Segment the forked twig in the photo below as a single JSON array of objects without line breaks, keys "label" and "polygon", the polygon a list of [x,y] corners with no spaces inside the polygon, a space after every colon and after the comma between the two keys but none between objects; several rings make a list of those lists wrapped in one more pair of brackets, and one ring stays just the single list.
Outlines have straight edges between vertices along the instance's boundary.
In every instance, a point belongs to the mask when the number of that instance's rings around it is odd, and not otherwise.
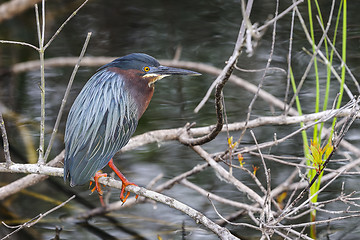
[{"label": "forked twig", "polygon": [[58,29],[50,39],[44,47],[44,50],[47,49],[52,42],[62,30],[65,26],[78,12],[89,0],[85,0],[74,12],[70,15]]}]

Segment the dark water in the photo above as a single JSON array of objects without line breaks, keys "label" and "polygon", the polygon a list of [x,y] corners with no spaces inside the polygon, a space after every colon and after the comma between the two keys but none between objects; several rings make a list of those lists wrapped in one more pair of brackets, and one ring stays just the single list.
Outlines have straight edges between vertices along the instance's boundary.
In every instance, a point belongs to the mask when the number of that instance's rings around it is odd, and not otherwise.
[{"label": "dark water", "polygon": [[[130,1],[93,1],[89,2],[64,29],[46,52],[46,58],[65,56],[78,56],[88,31],[93,33],[86,56],[121,56],[133,52],[145,52],[159,59],[172,59],[178,47],[182,47],[181,60],[201,62],[221,68],[232,52],[242,18],[241,14],[240,1]],[[87,205],[76,198],[67,206],[55,212],[34,227],[17,235],[17,239],[50,239],[54,237],[56,227],[61,227],[61,239],[157,239],[158,235],[165,239],[207,239],[217,238],[188,217],[166,206],[148,203],[121,210],[110,214],[111,219],[97,218],[91,219],[87,225],[60,220],[66,217],[89,210]],[[6,70],[15,63],[38,59],[37,52],[21,46],[0,45],[1,102],[21,116],[21,124],[30,132],[19,132],[10,118],[7,122],[13,159],[19,163],[27,157],[24,150],[23,135],[33,140],[33,146],[37,146],[38,124],[40,114],[39,93],[39,70],[16,75],[7,74]],[[212,97],[198,115],[192,112],[216,76],[205,74],[199,77],[165,79],[158,83],[150,106],[140,121],[136,134],[158,129],[180,127],[189,122],[197,122],[198,126],[215,123],[213,101]],[[160,173],[164,174],[163,182],[203,162],[191,149],[173,142],[148,145],[117,156],[117,164],[128,178],[142,187]],[[32,217],[55,206],[50,200],[65,201],[74,190],[91,206],[100,206],[96,194],[90,196],[87,186],[68,189],[61,179],[52,178],[2,202],[5,207],[0,219],[22,219]],[[54,123],[72,68],[46,68],[47,115],[46,122],[49,132]],[[19,40],[37,45],[36,27],[32,8],[21,15],[0,24],[0,39]],[[348,65],[358,79],[360,70],[359,2],[353,0],[349,4]],[[228,122],[245,120],[247,108],[253,95],[229,83],[224,89]],[[247,198],[218,179],[212,170],[209,169],[188,179],[214,193],[240,201],[248,202]],[[47,1],[46,37],[48,40],[58,27],[81,2],[77,1]],[[178,185],[165,193],[201,211],[213,219],[219,219],[207,199],[182,186]],[[275,49],[272,65],[286,69],[291,14],[278,21]],[[243,68],[254,69],[264,68],[270,52],[272,28],[269,28],[253,55],[249,58],[245,53],[240,57],[238,65]],[[82,67],[77,74],[59,131],[59,136],[55,144],[50,158],[56,156],[63,148],[62,141],[66,116],[75,97],[89,77],[93,74],[96,68]],[[301,50],[303,46],[310,49],[298,21],[294,35],[293,58],[294,73],[299,78],[311,58]],[[283,100],[286,87],[286,75],[273,71],[265,78],[264,89]],[[255,1],[250,20],[262,24],[275,10],[274,1]],[[272,154],[302,156],[301,139],[300,135],[282,145],[271,149]],[[272,140],[274,131],[281,137],[288,133],[290,127],[297,130],[297,126],[285,127],[269,126],[254,131],[259,142]],[[305,112],[313,112],[314,92],[314,75],[310,74],[301,96]],[[226,136],[222,133],[217,139],[204,147],[210,152],[224,151],[227,147]],[[272,114],[268,104],[259,99],[254,106],[253,117]],[[272,167],[273,186],[282,182],[291,169]],[[347,181],[348,191],[356,190],[357,176],[339,180],[332,188],[337,192],[342,181]],[[256,85],[260,80],[262,73],[235,73]],[[240,236],[259,236],[245,228],[228,227]],[[360,143],[355,124],[348,137],[356,146]],[[225,216],[237,210],[219,205],[219,211]],[[330,5],[329,1],[320,1],[326,20]],[[13,179],[15,175],[1,174],[0,181],[5,184]],[[287,8],[291,1],[281,1],[280,10]],[[301,4],[300,9],[306,19],[307,11],[306,4]],[[110,202],[118,200],[118,191],[114,190]],[[245,156],[245,162],[259,163],[250,156]],[[245,137],[244,142],[253,142],[250,135]],[[351,230],[355,237],[359,230],[355,228]],[[344,230],[345,224],[341,224],[336,228]],[[336,94],[337,88],[333,87],[332,96]],[[33,193],[51,198],[43,199]],[[249,187],[254,184],[249,178]],[[236,176],[244,180],[248,177]],[[239,133],[233,133],[236,139]]]}]

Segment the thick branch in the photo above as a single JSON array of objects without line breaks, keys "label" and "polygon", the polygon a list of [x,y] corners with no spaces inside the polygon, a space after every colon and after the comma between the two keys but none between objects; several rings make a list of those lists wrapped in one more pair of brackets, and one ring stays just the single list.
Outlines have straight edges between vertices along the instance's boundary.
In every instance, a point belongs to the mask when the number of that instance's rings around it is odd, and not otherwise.
[{"label": "thick branch", "polygon": [[53,167],[44,165],[34,164],[11,164],[8,168],[5,163],[0,163],[0,172],[15,173],[37,174],[45,174],[49,176],[56,176],[60,177],[63,176],[63,169],[61,168]]},{"label": "thick branch", "polygon": [[193,150],[209,163],[209,164],[217,173],[221,178],[223,180],[233,185],[240,191],[248,195],[251,199],[252,200],[258,203],[262,206],[264,203],[263,199],[255,192],[240,181],[233,176],[220,165],[204,150],[199,146],[192,146]]},{"label": "thick branch", "polygon": [[[139,187],[130,185],[125,189],[139,195],[151,199],[169,206],[182,212],[186,214],[192,218],[197,222],[202,223],[206,227],[216,234],[222,239],[239,239],[234,236],[225,228],[221,227],[201,213],[190,207],[172,198],[156,192],[148,190],[144,188]],[[15,164],[11,165],[9,169],[6,168],[5,163],[0,163],[0,171],[5,172],[17,172],[28,173],[45,174],[49,176],[63,176],[63,169],[61,168],[47,166],[35,164]],[[100,183],[108,186],[120,189],[122,188],[122,182],[109,178],[99,178]],[[0,188],[0,199],[5,198]],[[6,185],[8,186],[12,184]]]},{"label": "thick branch", "polygon": [[[0,200],[2,200],[9,196],[10,196],[21,190],[33,185],[34,185],[48,178],[48,177],[49,176],[45,175],[32,174],[27,176],[13,182],[5,186],[0,188]],[[64,156],[64,151],[62,151],[62,152],[45,166],[49,167],[59,166],[59,163],[63,160]],[[46,174],[46,172],[42,172],[40,173]],[[33,173],[37,172],[35,169]],[[63,171],[61,170],[56,170],[59,171]]]},{"label": "thick branch", "polygon": [[[159,193],[142,188],[137,186],[129,185],[126,189],[136,194],[156,201],[164,204],[170,207],[178,210],[184,213],[194,219],[198,223],[202,224],[217,235],[222,239],[239,239],[234,236],[225,228],[221,227],[205,216],[205,215],[189,206],[182,203],[172,198]],[[99,181],[101,184],[105,184],[111,187],[122,189],[122,182],[118,181],[108,178],[100,178]]]},{"label": "thick branch", "polygon": [[[299,116],[295,116],[291,117],[282,115],[280,116],[260,117],[255,119],[248,122],[247,127],[249,128],[253,128],[266,125],[285,125],[296,124],[302,122],[306,123],[315,121],[317,119],[322,119],[331,114],[335,117],[341,117],[348,116],[351,112],[350,108],[343,110],[329,110],[322,112],[310,114]],[[186,131],[184,131],[184,128],[176,128],[174,129],[167,129],[151,131],[143,134],[132,137],[129,142],[120,152],[125,152],[144,145],[146,144],[167,141],[177,140],[180,136],[185,137]],[[207,134],[214,128],[214,124],[206,127],[193,128],[189,129],[188,133],[193,136],[199,136]],[[222,130],[223,132],[228,131],[237,131],[241,130],[245,128],[245,122],[235,122],[223,127]],[[344,140],[341,145],[360,156],[360,150],[354,146]]]}]

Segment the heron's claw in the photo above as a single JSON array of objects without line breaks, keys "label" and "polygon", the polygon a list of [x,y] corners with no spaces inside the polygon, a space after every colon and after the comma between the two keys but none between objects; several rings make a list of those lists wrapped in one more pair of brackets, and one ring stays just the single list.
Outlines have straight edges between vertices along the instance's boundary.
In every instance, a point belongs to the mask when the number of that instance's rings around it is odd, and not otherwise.
[{"label": "heron's claw", "polygon": [[[98,181],[99,178],[102,177],[107,177],[107,174],[105,173],[103,173],[100,171],[96,173],[94,177],[95,186],[92,190],[91,188],[91,192],[94,192],[96,190],[98,192],[100,200],[102,206],[106,206],[105,205],[103,198],[103,191],[101,189],[100,183]],[[92,184],[92,182],[90,182],[90,187]]]},{"label": "heron's claw", "polygon": [[[121,192],[120,195],[120,200],[124,203],[125,203],[130,194],[130,192],[127,192],[125,198],[124,196],[125,192],[125,188],[129,185],[139,186],[135,184],[131,182],[130,182],[125,179],[127,181],[123,181],[122,186]],[[138,195],[136,195],[135,197],[137,200],[138,196]]]}]

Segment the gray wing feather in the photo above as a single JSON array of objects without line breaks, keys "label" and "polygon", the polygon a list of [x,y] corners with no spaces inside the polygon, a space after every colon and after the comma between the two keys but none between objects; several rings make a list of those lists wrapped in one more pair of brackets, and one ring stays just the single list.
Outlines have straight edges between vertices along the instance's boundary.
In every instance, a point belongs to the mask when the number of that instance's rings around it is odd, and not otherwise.
[{"label": "gray wing feather", "polygon": [[96,73],[86,84],[76,99],[70,111],[66,125],[65,138],[65,146],[64,179],[69,179],[72,186],[84,184],[94,176],[96,172],[105,167],[110,160],[129,140],[136,128],[137,124],[137,113],[135,101],[124,89],[124,83],[120,75],[105,69]]}]

